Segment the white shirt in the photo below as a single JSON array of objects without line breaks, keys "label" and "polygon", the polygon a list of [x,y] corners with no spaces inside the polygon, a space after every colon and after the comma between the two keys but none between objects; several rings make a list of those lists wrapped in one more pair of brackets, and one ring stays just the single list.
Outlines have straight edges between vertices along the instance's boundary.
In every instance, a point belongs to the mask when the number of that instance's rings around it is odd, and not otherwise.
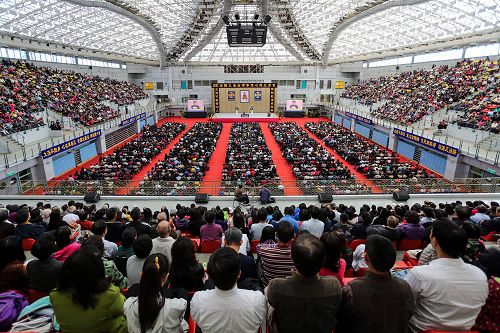
[{"label": "white shirt", "polygon": [[323,222],[317,219],[312,218],[302,223],[301,230],[306,230],[316,237],[320,238],[323,233],[324,229],[324,225],[325,226]]},{"label": "white shirt", "polygon": [[482,213],[476,213],[476,214],[470,217],[470,220],[476,223],[479,223],[485,220],[490,220],[490,216],[486,214]]},{"label": "white shirt", "polygon": [[67,223],[75,223],[80,220],[79,216],[75,214],[71,213],[67,213],[62,219]]},{"label": "white shirt", "polygon": [[258,291],[245,290],[239,289],[235,286],[232,290],[225,291],[217,289],[196,292],[191,301],[190,308],[192,317],[204,333],[234,332],[243,333],[255,333],[265,322],[267,309],[264,295]]},{"label": "white shirt", "polygon": [[171,252],[172,246],[175,241],[176,240],[169,236],[165,238],[162,238],[158,237],[152,240],[153,246],[151,251],[150,254],[160,253],[166,256],[170,264],[172,261],[172,257]]},{"label": "white shirt", "polygon": [[[247,255],[248,252],[250,252],[250,243],[247,235],[246,234],[242,234],[242,243],[239,249],[239,253],[244,254],[242,255]],[[225,235],[223,233],[221,243],[221,247],[225,247],[224,246]]]},{"label": "white shirt", "polygon": [[409,323],[411,329],[415,332],[428,329],[448,331],[468,331],[473,326],[482,306],[485,304],[488,293],[487,277],[480,269],[472,265],[464,263],[462,259],[454,259],[442,258],[435,260],[424,266],[418,266],[411,269],[407,275],[406,280],[414,292],[416,303],[416,310]]},{"label": "white shirt", "polygon": [[364,257],[365,248],[365,244],[361,244],[356,247],[356,248],[353,254],[353,260],[352,264],[353,270],[357,272],[360,268],[368,268],[367,264]]},{"label": "white shirt", "polygon": [[104,250],[104,257],[109,258],[113,257],[118,250],[118,245],[117,247],[116,243],[105,240],[103,236]]}]

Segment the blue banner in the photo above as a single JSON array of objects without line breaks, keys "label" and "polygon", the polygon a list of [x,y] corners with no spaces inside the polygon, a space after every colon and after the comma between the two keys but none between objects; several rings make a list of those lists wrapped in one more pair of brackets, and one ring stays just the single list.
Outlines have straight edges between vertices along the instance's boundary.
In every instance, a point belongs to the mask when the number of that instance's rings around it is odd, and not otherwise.
[{"label": "blue banner", "polygon": [[357,115],[349,112],[345,112],[346,116],[347,116],[360,122],[362,122],[366,124],[372,125],[373,123],[373,121],[371,119],[360,116]]},{"label": "blue banner", "polygon": [[129,118],[125,119],[120,122],[120,126],[124,126],[129,125],[138,121],[139,120],[143,119],[146,117],[146,113],[142,113],[137,115],[136,115]]},{"label": "blue banner", "polygon": [[461,151],[457,148],[440,143],[435,141],[400,129],[394,128],[393,133],[397,136],[420,144],[424,146],[449,155],[453,156],[457,156]]},{"label": "blue banner", "polygon": [[52,147],[42,151],[41,154],[42,158],[45,159],[53,156],[70,149],[86,142],[88,142],[102,135],[101,130],[98,130],[79,137],[65,142]]}]

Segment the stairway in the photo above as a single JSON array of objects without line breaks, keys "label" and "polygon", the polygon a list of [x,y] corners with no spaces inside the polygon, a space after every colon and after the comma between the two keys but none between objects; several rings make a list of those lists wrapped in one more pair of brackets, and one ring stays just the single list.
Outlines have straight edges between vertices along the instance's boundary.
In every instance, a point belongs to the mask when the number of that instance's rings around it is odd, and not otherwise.
[{"label": "stairway", "polygon": [[11,153],[22,150],[22,145],[17,142],[6,136],[0,136],[0,153],[2,154],[6,154]]},{"label": "stairway", "polygon": [[480,141],[478,144],[479,147],[488,151],[500,151],[500,134],[493,134]]}]

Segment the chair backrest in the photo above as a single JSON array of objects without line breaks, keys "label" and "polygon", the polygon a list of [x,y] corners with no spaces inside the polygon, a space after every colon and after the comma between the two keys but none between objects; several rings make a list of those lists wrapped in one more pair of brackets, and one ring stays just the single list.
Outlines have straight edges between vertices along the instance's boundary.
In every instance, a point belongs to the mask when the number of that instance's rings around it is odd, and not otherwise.
[{"label": "chair backrest", "polygon": [[22,246],[24,251],[31,251],[31,250],[33,246],[36,242],[36,240],[31,238],[26,238],[22,240]]},{"label": "chair backrest", "polygon": [[257,253],[257,245],[259,244],[260,240],[252,240],[251,245],[252,254],[253,253]]},{"label": "chair backrest", "polygon": [[402,251],[412,250],[417,249],[421,249],[423,244],[423,241],[421,240],[417,240],[401,239],[398,244],[397,249],[397,250]]},{"label": "chair backrest", "polygon": [[193,319],[190,313],[188,320],[188,333],[195,333],[196,331],[197,326],[195,321]]},{"label": "chair backrest", "polygon": [[496,234],[500,234],[500,232],[492,231],[494,232],[491,232],[486,235],[481,237],[483,239],[486,241],[494,241],[493,235],[494,236]]},{"label": "chair backrest", "polygon": [[354,239],[356,240],[352,240],[349,246],[353,252],[354,250],[355,252],[355,250],[359,245],[364,244],[366,243],[366,239]]},{"label": "chair backrest", "polygon": [[221,241],[219,240],[214,240],[210,241],[202,241],[201,244],[201,253],[211,253],[215,251],[219,248],[221,247]]}]

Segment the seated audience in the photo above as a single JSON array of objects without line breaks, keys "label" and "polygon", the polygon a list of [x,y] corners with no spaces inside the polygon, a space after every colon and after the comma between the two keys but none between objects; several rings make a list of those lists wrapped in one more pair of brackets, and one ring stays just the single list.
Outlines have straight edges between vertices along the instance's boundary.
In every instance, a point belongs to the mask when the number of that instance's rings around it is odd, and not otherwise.
[{"label": "seated audience", "polygon": [[320,276],[333,276],[337,278],[341,286],[345,285],[344,279],[344,275],[346,268],[346,261],[341,257],[342,253],[342,238],[334,232],[327,233],[323,233],[320,239],[324,245],[325,251],[325,259],[319,272]]},{"label": "seated audience", "polygon": [[16,218],[16,225],[15,234],[23,239],[30,238],[37,240],[46,230],[43,226],[35,224],[30,223],[30,214],[28,208],[23,208],[17,211]]},{"label": "seated audience", "polygon": [[63,262],[70,256],[80,248],[80,244],[75,242],[77,235],[78,237],[78,232],[73,232],[71,228],[67,226],[63,226],[58,229],[55,234],[56,246],[56,251],[52,256],[57,260]]},{"label": "seated audience", "polygon": [[151,249],[151,254],[161,253],[167,257],[169,263],[173,262],[172,261],[172,257],[171,250],[172,252],[172,247],[175,241],[170,235],[171,231],[170,224],[168,221],[164,220],[159,223],[157,227],[157,231],[160,236],[152,240],[153,244],[152,251]]},{"label": "seated audience", "polygon": [[168,259],[162,253],[156,253],[151,255],[145,260],[140,280],[139,291],[139,297],[131,297],[126,300],[124,306],[124,313],[127,320],[128,330],[129,333],[135,333],[152,332],[165,333],[170,332],[175,333],[187,331],[188,326],[183,317],[187,307],[187,300],[176,298],[166,298],[163,293],[164,285],[168,279],[169,265]]},{"label": "seated audience", "polygon": [[[433,223],[431,234],[431,243],[437,253],[437,259],[424,266],[418,266],[411,269],[408,273],[406,280],[413,291],[416,301],[416,310],[409,323],[410,328],[414,333],[423,330],[468,331],[474,324],[475,320],[486,300],[488,293],[488,287],[486,275],[477,267],[464,263],[459,256],[465,250],[467,243],[467,235],[465,231],[449,220],[440,220]],[[454,311],[450,311],[451,305]]]},{"label": "seated audience", "polygon": [[151,238],[147,235],[144,234],[137,237],[137,238],[133,243],[133,247],[134,255],[128,258],[126,266],[126,269],[128,281],[128,287],[129,287],[136,283],[139,283],[143,265],[146,258],[150,255],[153,245]]},{"label": "seated audience", "polygon": [[[396,260],[396,252],[392,243],[385,237],[378,235],[370,235],[367,240],[364,256],[368,267],[365,277],[351,281],[342,288],[342,304],[336,329],[337,332],[363,333],[367,332],[380,333],[392,332],[397,333],[408,333],[408,323],[415,310],[414,297],[411,288],[404,280],[392,276],[390,272]],[[375,303],[369,300],[377,300]]]},{"label": "seated audience", "polygon": [[223,229],[219,224],[215,224],[215,212],[212,210],[208,210],[205,214],[204,218],[206,223],[200,229],[200,237],[202,242],[204,241],[221,240],[223,233]]},{"label": "seated audience", "polygon": [[181,288],[190,291],[195,291],[200,290],[204,287],[205,271],[203,265],[197,261],[194,249],[194,244],[192,240],[186,237],[179,237],[174,243],[171,250],[172,258],[172,262],[170,268],[169,281],[172,288]]},{"label": "seated audience", "polygon": [[224,246],[232,249],[238,252],[241,264],[241,268],[240,275],[237,280],[239,288],[246,289],[252,289],[249,287],[254,286],[259,284],[257,271],[257,267],[253,256],[249,256],[240,252],[240,248],[243,242],[242,238],[243,234],[239,228],[233,227],[226,230],[224,240]]},{"label": "seated audience", "polygon": [[56,245],[54,237],[48,233],[46,233],[39,238],[33,246],[31,250],[31,254],[38,259],[29,261],[26,266],[26,268],[29,280],[29,288],[41,292],[48,293],[58,286],[63,263],[55,259],[52,255],[56,249]]},{"label": "seated audience", "polygon": [[419,224],[420,218],[419,214],[415,211],[411,211],[406,214],[405,219],[406,223],[401,223],[398,227],[401,231],[402,235],[402,239],[417,240],[424,238],[425,228]]},{"label": "seated audience", "polygon": [[276,246],[276,233],[274,227],[271,225],[267,225],[267,226],[263,228],[259,242],[256,247],[257,253],[258,255],[260,247],[272,247]]},{"label": "seated audience", "polygon": [[108,229],[107,228],[107,223],[103,220],[99,220],[95,221],[92,227],[92,233],[95,235],[101,236],[103,240],[104,246],[104,257],[106,257],[110,258],[114,256],[118,250],[118,246],[113,242],[106,240],[105,238],[107,234]]},{"label": "seated audience", "polygon": [[480,205],[476,207],[477,213],[471,216],[470,215],[470,220],[475,223],[481,223],[481,222],[490,220],[490,216],[486,213],[488,212],[487,208],[483,205]]},{"label": "seated audience", "polygon": [[57,288],[50,293],[50,302],[62,332],[68,333],[108,332],[127,333],[127,328],[126,320],[123,314],[123,310],[125,298],[117,287],[113,285],[106,279],[104,266],[101,258],[90,246],[76,252],[63,264],[60,282]]},{"label": "seated audience", "polygon": [[479,226],[481,231],[481,235],[486,235],[492,232],[495,232],[500,233],[500,207],[496,207],[495,213],[494,218],[493,218],[489,220],[485,220],[479,223]]},{"label": "seated audience", "polygon": [[271,226],[267,222],[267,212],[265,208],[260,208],[258,211],[257,217],[258,221],[252,223],[251,227],[252,239],[255,240],[260,240],[261,238],[262,233],[263,229],[267,226]]},{"label": "seated audience", "polygon": [[26,257],[22,247],[22,239],[17,236],[8,236],[0,240],[0,294],[9,290],[17,290],[26,294],[28,289],[29,279],[25,264]]},{"label": "seated audience", "polygon": [[337,321],[337,314],[341,301],[341,287],[338,279],[326,276],[320,276],[319,272],[325,260],[325,249],[323,244],[316,236],[307,233],[298,235],[293,243],[291,252],[295,270],[289,278],[276,278],[270,281],[266,291],[267,300],[272,309],[272,324],[275,323],[279,332],[304,332],[305,331],[331,333]]},{"label": "seated audience", "polygon": [[208,274],[215,285],[215,289],[203,291],[198,291],[193,297],[191,301],[191,313],[194,320],[204,333],[229,332],[253,333],[258,331],[260,326],[265,324],[266,312],[266,303],[264,295],[259,291],[245,290],[237,288],[237,280],[240,274],[240,259],[236,251],[230,248],[220,248],[211,255],[207,267]]},{"label": "seated audience", "polygon": [[114,257],[124,257],[128,258],[134,255],[133,247],[133,243],[137,238],[137,233],[135,228],[131,227],[128,227],[123,230],[122,237],[122,242],[121,244],[114,255]]},{"label": "seated audience", "polygon": [[397,228],[399,224],[399,219],[395,216],[389,216],[387,219],[387,225],[383,224],[373,224],[366,228],[367,235],[378,234],[383,236],[387,238],[392,241],[398,241],[401,237],[401,229]]},{"label": "seated audience", "polygon": [[9,221],[8,220],[8,213],[6,210],[0,209],[0,239],[2,239],[8,236],[11,236],[15,234],[15,225]]},{"label": "seated audience", "polygon": [[323,234],[325,228],[325,224],[317,218],[321,217],[320,216],[320,212],[321,214],[320,208],[313,206],[311,210],[310,209],[311,218],[307,220],[302,222],[301,229],[302,230],[306,230],[310,233],[318,238],[320,238]]}]

